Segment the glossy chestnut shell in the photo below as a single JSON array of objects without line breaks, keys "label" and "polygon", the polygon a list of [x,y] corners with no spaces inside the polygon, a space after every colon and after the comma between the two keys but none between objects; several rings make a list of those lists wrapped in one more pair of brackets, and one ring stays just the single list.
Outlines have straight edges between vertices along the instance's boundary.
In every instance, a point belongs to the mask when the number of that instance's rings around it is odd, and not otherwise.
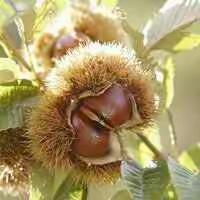
[{"label": "glossy chestnut shell", "polygon": [[72,148],[73,152],[81,156],[88,157],[100,157],[104,156],[109,153],[110,147],[110,134],[114,134],[113,130],[119,127],[128,121],[132,119],[132,104],[131,93],[125,88],[118,84],[114,84],[106,89],[100,92],[98,95],[86,97],[79,100],[78,105],[72,113],[71,122],[75,136],[75,140],[73,141]]}]

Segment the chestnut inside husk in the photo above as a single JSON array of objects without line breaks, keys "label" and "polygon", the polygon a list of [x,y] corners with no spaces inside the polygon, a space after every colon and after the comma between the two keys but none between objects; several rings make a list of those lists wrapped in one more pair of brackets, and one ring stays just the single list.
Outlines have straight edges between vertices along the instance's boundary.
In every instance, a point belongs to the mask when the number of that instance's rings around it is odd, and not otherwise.
[{"label": "chestnut inside husk", "polygon": [[130,124],[130,121],[134,123],[139,118],[136,114],[137,110],[135,110],[134,102],[134,98],[127,88],[123,87],[119,84],[112,84],[111,86],[101,91],[97,94],[90,96],[85,97],[78,100],[77,105],[72,112],[71,116],[71,120],[72,130],[75,134],[75,138],[72,144],[72,151],[77,154],[81,156],[95,158],[106,156],[110,151],[110,134],[115,134],[115,130],[126,124]]}]

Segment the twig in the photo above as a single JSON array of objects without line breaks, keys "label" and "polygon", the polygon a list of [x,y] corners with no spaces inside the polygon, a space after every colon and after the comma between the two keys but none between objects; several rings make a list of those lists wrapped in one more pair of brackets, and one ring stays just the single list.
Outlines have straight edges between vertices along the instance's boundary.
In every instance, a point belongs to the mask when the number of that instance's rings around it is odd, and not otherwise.
[{"label": "twig", "polygon": [[82,200],[87,200],[88,192],[88,187],[89,186],[85,185],[83,187]]},{"label": "twig", "polygon": [[116,133],[117,137],[120,147],[121,155],[123,160],[131,160],[133,159],[129,156],[124,148],[123,142],[120,135],[120,132],[117,131]]},{"label": "twig", "polygon": [[165,160],[165,158],[164,154],[163,154],[150,142],[146,136],[141,133],[137,132],[136,131],[136,135],[142,140],[142,143],[143,141],[145,145],[155,154],[156,158],[158,158],[164,160]]},{"label": "twig", "polygon": [[170,138],[171,146],[172,144],[173,152],[174,156],[177,156],[178,152],[177,147],[178,146],[177,143],[177,137],[175,125],[172,112],[171,113],[170,109],[167,109],[166,112],[167,112],[167,116],[169,121],[169,126]]}]

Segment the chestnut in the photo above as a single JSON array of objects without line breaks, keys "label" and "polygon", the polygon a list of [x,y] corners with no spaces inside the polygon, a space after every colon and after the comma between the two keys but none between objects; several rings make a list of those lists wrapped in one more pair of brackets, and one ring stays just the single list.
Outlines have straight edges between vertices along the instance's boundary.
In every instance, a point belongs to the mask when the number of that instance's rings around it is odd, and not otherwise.
[{"label": "chestnut", "polygon": [[80,32],[72,32],[72,33],[65,35],[60,36],[55,42],[52,49],[52,57],[55,58],[59,58],[66,54],[66,52],[70,49],[77,47],[77,46],[82,43],[84,44],[87,40],[88,42],[88,37],[84,34]]},{"label": "chestnut", "polygon": [[127,121],[131,119],[132,111],[132,106],[131,101],[129,97],[129,91],[124,88],[120,85],[118,84],[114,84],[106,90],[101,94],[99,96],[89,97],[83,100],[83,105],[87,107],[92,111],[97,114],[98,117],[104,120],[105,120],[106,123],[114,128],[121,125]]},{"label": "chestnut", "polygon": [[71,119],[73,128],[76,135],[76,137],[73,142],[72,145],[72,151],[77,154],[81,156],[90,157],[96,157],[94,158],[105,156],[109,151],[109,143],[110,135],[109,130],[105,128],[100,124],[97,122],[93,121],[81,112],[79,108],[72,113],[72,117]]},{"label": "chestnut", "polygon": [[110,140],[109,142],[111,132],[116,128],[125,123],[132,118],[132,104],[130,98],[130,92],[125,88],[118,84],[114,84],[108,88],[101,91],[98,95],[86,97],[78,100],[78,105],[72,113],[71,122],[75,135],[75,139],[72,145],[72,151],[81,156],[90,157],[95,157],[95,158],[104,156],[109,152]]}]

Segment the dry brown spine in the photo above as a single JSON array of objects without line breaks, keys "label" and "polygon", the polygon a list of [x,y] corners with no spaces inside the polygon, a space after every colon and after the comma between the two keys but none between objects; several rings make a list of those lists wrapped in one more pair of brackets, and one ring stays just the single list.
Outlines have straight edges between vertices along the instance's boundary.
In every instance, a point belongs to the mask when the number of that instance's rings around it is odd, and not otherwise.
[{"label": "dry brown spine", "polygon": [[17,195],[20,193],[26,192],[27,189],[28,191],[29,171],[30,167],[31,157],[27,150],[26,145],[27,145],[26,140],[27,142],[25,135],[24,137],[25,130],[22,128],[15,128],[13,129],[12,128],[5,130],[1,131],[0,136],[1,134],[0,141],[0,189],[13,195]]}]

